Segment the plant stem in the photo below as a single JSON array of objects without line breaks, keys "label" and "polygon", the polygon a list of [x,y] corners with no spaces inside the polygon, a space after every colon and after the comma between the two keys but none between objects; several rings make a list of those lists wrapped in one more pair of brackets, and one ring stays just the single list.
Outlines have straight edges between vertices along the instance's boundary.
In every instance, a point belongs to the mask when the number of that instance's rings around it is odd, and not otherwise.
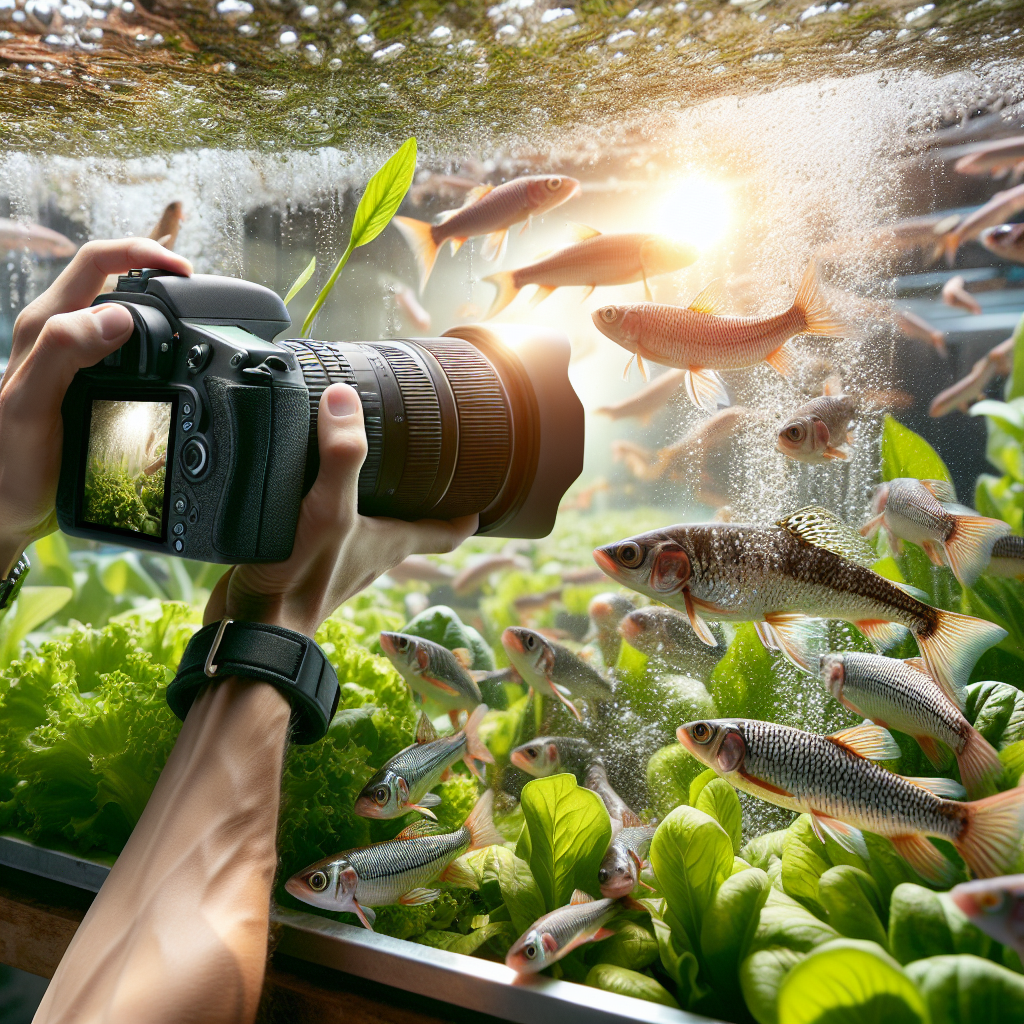
[{"label": "plant stem", "polygon": [[319,294],[304,322],[301,337],[308,338],[314,320],[334,286],[354,248],[351,241],[339,260],[326,284]]}]

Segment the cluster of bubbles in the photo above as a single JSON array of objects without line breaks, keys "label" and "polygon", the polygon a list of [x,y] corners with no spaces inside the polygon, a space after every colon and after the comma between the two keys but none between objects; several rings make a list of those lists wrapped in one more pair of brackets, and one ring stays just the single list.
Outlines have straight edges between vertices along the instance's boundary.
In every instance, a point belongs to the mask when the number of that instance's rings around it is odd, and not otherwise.
[{"label": "cluster of bubbles", "polygon": [[102,49],[106,28],[112,19],[116,19],[118,35],[140,47],[161,46],[165,41],[161,34],[132,28],[136,13],[136,6],[133,0],[0,0],[0,43],[9,41],[17,35],[28,33],[37,34],[42,43],[55,51],[77,51],[92,53]]}]

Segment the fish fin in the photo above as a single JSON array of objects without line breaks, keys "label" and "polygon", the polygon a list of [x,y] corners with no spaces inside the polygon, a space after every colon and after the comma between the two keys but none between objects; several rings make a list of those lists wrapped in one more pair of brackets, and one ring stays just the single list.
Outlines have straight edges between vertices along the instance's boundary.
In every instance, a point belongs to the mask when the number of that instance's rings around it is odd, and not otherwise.
[{"label": "fish fin", "polygon": [[437,822],[437,818],[433,811],[431,810],[422,802],[419,804],[414,804],[406,805],[408,810],[414,810],[421,814],[427,819],[430,819],[425,823],[430,824]]},{"label": "fish fin", "polygon": [[712,632],[696,610],[689,590],[684,587],[683,594],[685,611],[691,626],[699,639],[708,646],[717,647],[718,643]]},{"label": "fish fin", "polygon": [[439,889],[418,888],[414,888],[403,894],[397,900],[398,904],[405,906],[418,906],[433,902],[438,899],[441,893]]},{"label": "fish fin", "polygon": [[521,237],[528,230],[531,225],[532,221],[532,214],[526,218],[523,224],[522,228],[520,229],[519,234]]},{"label": "fish fin", "polygon": [[792,793],[741,770],[739,773],[748,783],[767,792],[788,798],[792,797]]},{"label": "fish fin", "polygon": [[628,852],[630,857],[634,864],[639,881],[639,876],[643,869],[644,863],[643,861],[635,851],[630,849]]},{"label": "fish fin", "polygon": [[601,941],[610,937],[615,934],[614,930],[603,926],[593,935],[590,941],[595,942]]},{"label": "fish fin", "polygon": [[471,668],[473,661],[473,657],[468,648],[462,647],[458,647],[451,650],[451,652],[461,666],[467,670]]},{"label": "fish fin", "polygon": [[454,687],[436,677],[423,675],[424,681],[435,687],[445,693],[455,695],[459,695],[459,691]]},{"label": "fish fin", "polygon": [[643,827],[644,823],[640,817],[636,813],[629,809],[623,811],[622,816],[623,827]]},{"label": "fish fin", "polygon": [[632,365],[635,357],[635,353],[630,355],[630,357],[628,361],[624,368],[622,376],[622,380],[626,381],[629,377],[629,372]]},{"label": "fish fin", "polygon": [[932,479],[922,479],[918,482],[923,486],[940,502],[957,502],[957,497],[954,485],[948,481]]},{"label": "fish fin", "polygon": [[812,811],[809,815],[809,820],[813,831],[817,839],[824,845],[826,841],[824,832],[818,819],[818,815]]},{"label": "fish fin", "polygon": [[869,569],[877,561],[878,555],[857,530],[849,526],[832,513],[823,507],[811,505],[804,507],[777,521],[776,525],[792,533],[811,546],[822,548]]},{"label": "fish fin", "polygon": [[973,797],[1000,774],[1003,767],[997,752],[973,726],[969,726],[967,741],[963,750],[957,757],[961,778],[969,794]]},{"label": "fish fin", "polygon": [[494,285],[497,289],[497,293],[490,309],[485,319],[490,319],[507,307],[515,298],[521,289],[514,284],[514,271],[502,271],[486,277],[483,280]]},{"label": "fish fin", "polygon": [[597,285],[590,285],[586,286],[585,290],[580,300],[581,304],[587,300],[593,293]]},{"label": "fish fin", "polygon": [[429,717],[422,711],[420,711],[416,730],[415,745],[421,745],[438,740],[438,734]]},{"label": "fish fin", "polygon": [[355,900],[352,900],[352,910],[357,916],[364,927],[373,932],[373,923],[376,918],[376,913],[371,907],[364,907]]},{"label": "fish fin", "polygon": [[807,638],[809,617],[798,613],[772,612],[765,615],[765,623],[773,632],[779,648],[785,657],[798,668],[805,672],[812,671],[807,651]]},{"label": "fish fin", "polygon": [[437,806],[443,801],[439,794],[432,793],[428,793],[423,796],[419,802],[420,809],[429,808]]},{"label": "fish fin", "polygon": [[722,380],[714,369],[688,367],[685,372],[684,382],[688,396],[694,405],[710,413],[715,413],[719,405],[728,406],[730,402]]},{"label": "fish fin", "polygon": [[765,357],[765,361],[784,377],[791,377],[796,370],[795,350],[788,340],[775,350]]},{"label": "fish fin", "polygon": [[481,254],[484,259],[491,261],[500,260],[505,250],[507,244],[508,232],[507,228],[490,233],[486,237],[482,247]]},{"label": "fish fin", "polygon": [[993,546],[999,538],[1011,532],[1011,527],[1005,522],[978,515],[955,515],[953,529],[943,546],[949,565],[959,582],[966,587],[972,586],[990,562]]},{"label": "fish fin", "polygon": [[811,810],[811,817],[812,825],[816,825],[826,835],[848,852],[861,856],[866,861],[870,860],[869,852],[865,841],[862,832],[857,828],[823,813]]},{"label": "fish fin", "polygon": [[602,232],[592,227],[576,222],[570,222],[569,227],[572,236],[576,242],[584,241],[590,238],[599,236]]},{"label": "fish fin", "polygon": [[435,226],[439,226],[449,221],[457,214],[461,211],[462,207],[458,207],[442,211],[436,215],[434,222]]},{"label": "fish fin", "polygon": [[637,366],[640,371],[642,379],[646,384],[649,380],[649,374],[642,356],[639,352],[636,355]]},{"label": "fish fin", "polygon": [[920,588],[916,587],[911,584],[893,581],[890,581],[901,590],[924,603],[930,603],[931,599],[930,595],[925,591]]},{"label": "fish fin", "polygon": [[817,275],[816,263],[812,260],[808,265],[793,304],[793,308],[803,316],[805,326],[800,333],[843,337],[845,330],[843,324],[835,316],[829,306],[821,290]]},{"label": "fish fin", "polygon": [[849,455],[848,450],[829,444],[822,450],[822,456],[827,459],[832,460],[847,460]]},{"label": "fish fin", "polygon": [[955,265],[957,252],[960,245],[960,236],[955,230],[945,233],[942,239],[942,252],[944,253],[946,265],[951,268]]},{"label": "fish fin", "polygon": [[962,785],[954,780],[943,777],[911,777],[903,776],[906,781],[924,790],[941,799],[954,800],[963,800],[966,796],[966,790]]},{"label": "fish fin", "polygon": [[955,880],[956,872],[952,863],[922,834],[915,834],[890,837],[897,851],[921,877],[930,882],[947,887]]},{"label": "fish fin", "polygon": [[904,664],[911,668],[923,673],[927,674],[928,671],[923,659],[920,656],[904,659],[903,660]]},{"label": "fish fin", "polygon": [[450,246],[450,254],[454,257],[468,239],[465,237],[452,237],[448,239]]},{"label": "fish fin", "polygon": [[878,648],[884,650],[889,648],[901,641],[908,631],[902,624],[879,619],[854,621],[854,625]]},{"label": "fish fin", "polygon": [[531,308],[536,306],[550,295],[554,291],[556,290],[557,286],[541,285],[538,284],[535,292],[531,299]]},{"label": "fish fin", "polygon": [[439,782],[447,782],[451,778],[453,774],[450,768],[445,768],[439,777]]},{"label": "fish fin", "polygon": [[471,769],[468,759],[473,758],[488,763],[494,763],[493,756],[488,748],[479,737],[479,728],[488,710],[487,704],[480,704],[474,710],[470,716],[464,728],[466,738],[467,750],[464,760]]},{"label": "fish fin", "polygon": [[933,564],[940,567],[944,566],[946,563],[943,553],[943,548],[938,542],[925,539],[920,545],[922,549]]},{"label": "fish fin", "polygon": [[558,949],[558,944],[556,939],[549,933],[545,932],[542,936],[541,941],[545,949],[550,954],[554,954]]},{"label": "fish fin", "polygon": [[725,308],[726,302],[723,286],[721,280],[715,279],[702,289],[690,304],[688,308],[693,312],[717,315]]},{"label": "fish fin", "polygon": [[937,742],[933,737],[925,735],[918,735],[913,737],[918,743],[922,751],[933,766],[937,769],[942,769],[945,762]]},{"label": "fish fin", "polygon": [[875,536],[884,524],[884,512],[871,519],[860,528],[860,534],[866,538],[870,538]]},{"label": "fish fin", "polygon": [[594,902],[593,897],[588,893],[579,889],[575,889],[572,894],[569,905],[579,905]]},{"label": "fish fin", "polygon": [[553,686],[552,691],[557,699],[576,717],[577,721],[582,722],[582,717],[580,713],[573,703],[565,696],[560,691],[558,687]]},{"label": "fish fin", "polygon": [[976,877],[989,877],[1007,873],[1019,853],[1024,829],[1024,786],[1014,788],[966,805],[967,817],[959,838],[953,843]]},{"label": "fish fin", "polygon": [[457,732],[462,728],[461,723],[460,709],[452,709],[448,711],[449,718],[451,722],[453,730]]},{"label": "fish fin", "polygon": [[439,875],[439,880],[449,885],[477,890],[479,886],[475,873],[460,859],[453,860]]},{"label": "fish fin", "polygon": [[495,828],[492,816],[494,794],[493,790],[488,789],[481,796],[463,826],[469,831],[471,839],[469,850],[473,850],[492,845],[500,845],[504,843],[504,838]]},{"label": "fish fin", "polygon": [[937,623],[930,633],[916,637],[921,654],[929,673],[959,707],[963,708],[963,694],[971,669],[984,651],[998,643],[1008,635],[1004,629],[990,622],[966,615],[937,609]]},{"label": "fish fin", "polygon": [[435,263],[439,248],[434,239],[432,225],[426,222],[403,216],[395,216],[393,222],[402,234],[414,255],[420,270],[420,295],[423,292]]},{"label": "fish fin", "polygon": [[645,300],[649,302],[653,301],[653,295],[649,285],[649,283],[645,273],[643,280]]},{"label": "fish fin", "polygon": [[493,191],[495,186],[485,184],[481,184],[469,189],[465,194],[462,209],[478,201]]},{"label": "fish fin", "polygon": [[840,378],[837,374],[832,374],[823,382],[823,389],[822,393],[824,397],[837,397],[842,395],[842,386]]},{"label": "fish fin", "polygon": [[881,761],[897,759],[901,756],[900,748],[887,729],[868,721],[860,725],[841,730],[825,737],[829,741],[850,751],[860,757],[875,761]]},{"label": "fish fin", "polygon": [[773,630],[765,622],[755,621],[753,624],[756,632],[766,650],[773,651],[781,650]]}]

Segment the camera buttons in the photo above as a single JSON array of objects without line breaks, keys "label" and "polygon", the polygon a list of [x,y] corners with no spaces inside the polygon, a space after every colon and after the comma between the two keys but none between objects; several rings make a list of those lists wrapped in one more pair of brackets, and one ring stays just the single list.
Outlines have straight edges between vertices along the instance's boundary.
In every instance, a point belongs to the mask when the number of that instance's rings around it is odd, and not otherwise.
[{"label": "camera buttons", "polygon": [[188,440],[182,448],[181,459],[186,472],[193,478],[199,478],[207,467],[208,459],[207,448],[201,439],[195,437]]},{"label": "camera buttons", "polygon": [[185,531],[185,524],[181,522],[178,522],[173,525],[172,531],[175,536],[180,536],[184,535]]},{"label": "camera buttons", "polygon": [[182,424],[182,429],[185,433],[190,432],[194,425],[193,420],[185,420]]},{"label": "camera buttons", "polygon": [[180,553],[184,550],[184,542],[180,538],[173,541],[173,547],[176,553]]},{"label": "camera buttons", "polygon": [[174,512],[178,515],[184,515],[188,508],[188,500],[182,495],[177,495],[173,497],[172,505]]},{"label": "camera buttons", "polygon": [[188,368],[191,372],[195,373],[202,369],[208,360],[211,353],[211,349],[209,345],[200,343],[192,346],[189,350],[186,356],[186,361]]},{"label": "camera buttons", "polygon": [[188,416],[192,413],[192,406],[190,402],[186,402],[182,404],[181,410],[183,415]]},{"label": "camera buttons", "polygon": [[188,520],[189,524],[194,525],[198,522],[199,518],[199,509],[193,506],[188,513]]}]

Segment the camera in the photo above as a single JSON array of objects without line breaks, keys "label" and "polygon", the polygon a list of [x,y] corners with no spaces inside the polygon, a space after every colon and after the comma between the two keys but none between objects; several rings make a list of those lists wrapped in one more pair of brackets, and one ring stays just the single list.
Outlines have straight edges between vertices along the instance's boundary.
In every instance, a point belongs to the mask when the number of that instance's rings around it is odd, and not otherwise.
[{"label": "camera", "polygon": [[360,513],[412,520],[480,513],[480,533],[509,537],[540,537],[550,532],[561,496],[583,468],[584,409],[568,380],[569,343],[563,335],[542,329],[459,326],[436,338],[354,342],[273,339],[291,326],[287,310],[276,292],[252,282],[213,275],[183,277],[156,270],[132,270],[95,303],[118,302],[130,311],[136,328],[126,343],[99,363],[77,373],[63,401],[63,454],[56,506],[60,529],[71,535],[211,562],[278,561],[290,556],[302,496],[311,488],[319,467],[316,424],[320,395],[331,383],[344,382],[358,390],[369,448],[358,479]]}]

